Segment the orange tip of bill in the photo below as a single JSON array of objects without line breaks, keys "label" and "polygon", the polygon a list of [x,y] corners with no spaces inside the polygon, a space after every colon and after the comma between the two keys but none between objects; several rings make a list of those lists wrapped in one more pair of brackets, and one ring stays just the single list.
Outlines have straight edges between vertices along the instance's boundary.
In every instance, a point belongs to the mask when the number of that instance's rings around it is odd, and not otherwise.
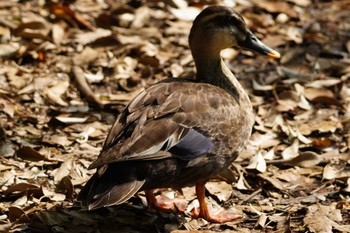
[{"label": "orange tip of bill", "polygon": [[274,50],[271,52],[267,53],[268,56],[274,58],[280,58],[281,57],[280,53]]}]

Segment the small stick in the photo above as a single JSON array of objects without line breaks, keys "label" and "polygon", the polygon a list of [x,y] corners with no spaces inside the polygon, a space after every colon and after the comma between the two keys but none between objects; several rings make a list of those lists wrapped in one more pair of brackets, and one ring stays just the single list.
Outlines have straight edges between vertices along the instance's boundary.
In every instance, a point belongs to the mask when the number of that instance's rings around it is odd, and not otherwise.
[{"label": "small stick", "polygon": [[74,66],[73,68],[73,72],[76,83],[77,88],[83,95],[89,103],[100,105],[100,106],[104,104],[103,103],[94,93],[91,89],[84,76],[83,70],[78,66]]},{"label": "small stick", "polygon": [[259,194],[260,192],[261,194],[262,189],[261,188],[257,190],[250,195],[245,199],[240,201],[239,203],[238,201],[238,205],[242,205],[243,203],[248,201],[254,197],[255,196]]}]

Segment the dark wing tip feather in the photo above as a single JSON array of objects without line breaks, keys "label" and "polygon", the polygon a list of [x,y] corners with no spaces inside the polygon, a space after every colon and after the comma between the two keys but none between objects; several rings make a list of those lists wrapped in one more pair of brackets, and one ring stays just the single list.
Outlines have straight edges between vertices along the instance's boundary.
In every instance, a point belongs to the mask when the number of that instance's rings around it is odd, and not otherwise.
[{"label": "dark wing tip feather", "polygon": [[78,200],[82,202],[90,210],[97,209],[102,207],[121,204],[128,200],[136,193],[140,190],[145,182],[145,180],[139,180],[135,177],[134,170],[129,167],[118,164],[112,164],[108,165],[107,169],[101,174],[97,171],[90,179],[82,189],[78,196]]},{"label": "dark wing tip feather", "polygon": [[114,186],[104,193],[97,194],[91,193],[91,199],[87,204],[88,209],[91,210],[109,206],[122,204],[128,200],[137,193],[145,182],[144,180],[140,181],[136,180],[134,180],[128,183],[119,184]]}]

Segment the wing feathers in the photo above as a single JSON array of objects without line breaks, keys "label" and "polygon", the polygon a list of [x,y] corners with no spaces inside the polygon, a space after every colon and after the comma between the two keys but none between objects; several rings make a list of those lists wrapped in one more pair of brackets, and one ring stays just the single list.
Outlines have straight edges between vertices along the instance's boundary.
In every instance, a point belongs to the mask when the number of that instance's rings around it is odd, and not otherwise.
[{"label": "wing feathers", "polygon": [[199,156],[207,153],[214,145],[210,138],[207,137],[197,131],[193,129],[190,129],[186,135],[175,145],[171,148],[168,150],[179,158],[186,160],[192,159]]},{"label": "wing feathers", "polygon": [[[106,140],[106,142],[99,157],[89,168],[97,168],[107,164],[121,161],[134,160],[158,159],[171,156],[175,156],[186,160],[199,156],[208,152],[213,146],[212,138],[200,132],[210,131],[210,126],[202,123],[215,115],[220,110],[219,107],[229,104],[234,105],[234,100],[220,88],[206,84],[201,83],[179,82],[175,80],[166,82],[162,82],[147,89],[138,95],[127,107],[113,126]],[[195,129],[194,127],[208,127]],[[220,117],[225,114],[220,113]]]},{"label": "wing feathers", "polygon": [[[145,182],[145,180],[140,181],[136,180],[134,180],[127,183],[125,183],[113,186],[111,189],[104,193],[94,195],[91,201],[88,205],[88,209],[90,210],[113,205],[118,205],[123,203],[129,199],[137,193]],[[94,194],[89,194],[92,195]]]}]

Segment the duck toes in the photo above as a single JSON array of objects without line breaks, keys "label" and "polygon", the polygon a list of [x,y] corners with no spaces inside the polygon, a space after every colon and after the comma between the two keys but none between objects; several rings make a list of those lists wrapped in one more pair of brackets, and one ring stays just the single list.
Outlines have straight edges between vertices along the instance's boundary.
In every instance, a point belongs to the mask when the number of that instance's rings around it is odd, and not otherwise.
[{"label": "duck toes", "polygon": [[193,79],[175,78],[168,78],[149,87],[132,100],[118,117],[109,132],[99,157],[88,168],[97,170],[81,191],[78,198],[84,202],[90,210],[124,203],[139,191],[146,191],[146,195],[149,206],[164,208],[168,205],[155,197],[152,190],[160,188],[168,188],[179,189],[186,186],[196,186],[196,193],[200,205],[195,217],[202,217],[209,221],[221,223],[234,220],[240,217],[226,212],[222,210],[215,213],[209,211],[205,201],[205,182],[228,167],[238,156],[249,139],[254,121],[252,106],[247,94],[220,57],[220,51],[233,46],[248,49],[273,58],[280,58],[279,53],[266,46],[249,31],[242,17],[230,8],[219,6],[211,6],[203,10],[195,19],[189,35],[189,43],[196,67],[197,73]]}]

